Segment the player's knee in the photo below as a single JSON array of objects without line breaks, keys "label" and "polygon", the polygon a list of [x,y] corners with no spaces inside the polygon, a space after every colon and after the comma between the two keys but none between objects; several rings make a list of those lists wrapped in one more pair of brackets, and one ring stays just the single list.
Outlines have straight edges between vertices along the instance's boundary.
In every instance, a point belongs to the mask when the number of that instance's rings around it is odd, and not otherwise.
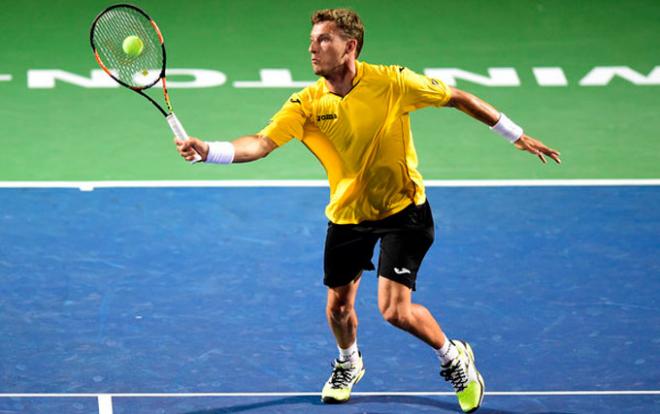
[{"label": "player's knee", "polygon": [[389,323],[395,326],[400,328],[404,328],[409,325],[410,321],[410,317],[409,313],[403,306],[391,305],[384,305],[380,306],[380,311],[384,319]]},{"label": "player's knee", "polygon": [[352,304],[343,302],[337,302],[333,303],[329,303],[326,309],[326,311],[329,317],[336,321],[342,321],[349,318],[354,311],[354,307]]}]

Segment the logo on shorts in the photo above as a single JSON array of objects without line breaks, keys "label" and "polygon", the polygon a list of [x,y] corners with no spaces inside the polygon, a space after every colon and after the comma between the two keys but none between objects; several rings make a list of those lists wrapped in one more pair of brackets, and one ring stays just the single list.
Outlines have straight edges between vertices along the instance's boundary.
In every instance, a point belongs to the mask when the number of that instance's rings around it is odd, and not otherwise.
[{"label": "logo on shorts", "polygon": [[411,274],[411,271],[409,269],[405,268],[400,268],[394,267],[394,271],[397,275],[410,274]]}]

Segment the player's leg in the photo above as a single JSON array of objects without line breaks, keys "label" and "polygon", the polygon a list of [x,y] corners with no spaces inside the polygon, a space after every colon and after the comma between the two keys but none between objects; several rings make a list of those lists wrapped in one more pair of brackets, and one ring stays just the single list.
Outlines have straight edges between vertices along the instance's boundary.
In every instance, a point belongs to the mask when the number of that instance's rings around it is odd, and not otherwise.
[{"label": "player's leg", "polygon": [[338,357],[333,363],[333,370],[322,391],[322,400],[327,403],[339,403],[348,401],[352,388],[362,377],[365,371],[362,357],[357,345],[357,330],[358,320],[354,305],[362,271],[374,268],[371,259],[376,241],[376,237],[363,232],[355,231],[354,226],[348,225],[337,225],[329,223],[324,255],[324,283],[328,288],[326,314],[329,326],[336,340],[339,353]]},{"label": "player's leg", "polygon": [[326,403],[342,403],[348,401],[353,387],[363,376],[365,371],[363,360],[357,345],[357,316],[354,305],[360,281],[360,276],[346,285],[328,289],[326,313],[328,323],[335,337],[340,356],[332,362],[333,369],[330,376],[324,385],[322,392],[322,401]]},{"label": "player's leg", "polygon": [[341,355],[341,351],[350,349],[356,342],[358,320],[354,305],[360,282],[360,275],[347,285],[332,288],[328,288],[326,312],[327,321],[332,332],[340,349],[340,357],[347,355]]},{"label": "player's leg", "polygon": [[483,399],[485,389],[483,379],[477,369],[474,360],[474,355],[470,345],[463,341],[455,340],[449,340],[442,331],[439,325],[427,308],[419,304],[412,303],[411,288],[399,282],[388,279],[384,277],[379,277],[378,297],[379,308],[384,318],[393,325],[412,334],[433,347],[441,363],[441,374],[455,389],[461,409],[466,412],[472,412],[479,408]]},{"label": "player's leg", "polygon": [[441,362],[441,375],[452,384],[456,392],[462,411],[471,412],[479,408],[483,397],[484,389],[483,380],[474,363],[474,355],[470,346],[462,341],[448,339],[433,316],[425,306],[412,303],[412,292],[415,288],[417,273],[424,257],[433,242],[434,226],[430,208],[427,203],[422,206],[415,206],[406,210],[388,224],[392,229],[381,238],[381,251],[379,263],[379,283],[378,296],[379,308],[384,318],[393,325],[412,334],[431,346]]},{"label": "player's leg", "polygon": [[428,203],[417,206],[411,206],[387,219],[387,227],[383,229],[384,233],[381,239],[381,250],[379,260],[378,306],[384,318],[393,325],[414,335],[434,348],[439,349],[445,344],[446,338],[439,325],[428,309],[421,305],[412,303],[412,292],[415,288],[417,273],[424,257],[434,241],[434,226],[431,209]]},{"label": "player's leg", "polygon": [[385,320],[397,327],[410,333],[425,342],[432,347],[436,349],[442,348],[446,341],[446,337],[440,326],[427,308],[419,304],[412,303],[411,296],[411,288],[403,284],[381,276],[378,282],[378,303],[379,309]]}]

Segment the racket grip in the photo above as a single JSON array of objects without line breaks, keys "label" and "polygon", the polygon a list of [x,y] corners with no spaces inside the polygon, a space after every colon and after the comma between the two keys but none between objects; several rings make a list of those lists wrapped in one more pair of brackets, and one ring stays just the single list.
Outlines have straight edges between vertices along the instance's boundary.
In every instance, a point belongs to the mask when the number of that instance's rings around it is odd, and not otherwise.
[{"label": "racket grip", "polygon": [[[170,113],[166,118],[169,125],[176,137],[182,140],[186,140],[190,137],[186,132],[183,126],[174,113]],[[202,159],[200,155],[196,153],[194,159],[190,162],[194,164],[201,161]]]}]

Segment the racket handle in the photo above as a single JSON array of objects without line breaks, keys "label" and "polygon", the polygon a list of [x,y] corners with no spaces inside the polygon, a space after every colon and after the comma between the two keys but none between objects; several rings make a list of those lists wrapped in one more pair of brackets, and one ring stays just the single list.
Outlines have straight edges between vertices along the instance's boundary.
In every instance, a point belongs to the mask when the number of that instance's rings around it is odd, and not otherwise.
[{"label": "racket handle", "polygon": [[[186,132],[183,126],[174,113],[170,113],[166,118],[169,125],[176,137],[182,140],[186,140],[190,137]],[[196,153],[194,159],[190,162],[194,164],[201,161],[202,159],[200,155]]]}]

